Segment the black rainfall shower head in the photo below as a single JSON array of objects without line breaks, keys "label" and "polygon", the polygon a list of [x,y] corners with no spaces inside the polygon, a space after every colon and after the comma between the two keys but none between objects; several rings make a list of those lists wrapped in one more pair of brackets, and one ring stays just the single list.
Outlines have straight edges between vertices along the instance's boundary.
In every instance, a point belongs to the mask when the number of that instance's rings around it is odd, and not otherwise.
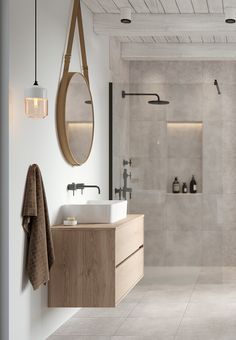
[{"label": "black rainfall shower head", "polygon": [[149,104],[156,105],[165,105],[169,104],[169,101],[162,100],[158,99],[160,100],[154,100],[148,101]]},{"label": "black rainfall shower head", "polygon": [[122,98],[125,98],[125,96],[155,96],[157,97],[157,100],[152,100],[148,101],[149,104],[158,105],[165,105],[169,104],[169,101],[161,100],[159,95],[155,93],[127,93],[124,91],[122,91]]}]

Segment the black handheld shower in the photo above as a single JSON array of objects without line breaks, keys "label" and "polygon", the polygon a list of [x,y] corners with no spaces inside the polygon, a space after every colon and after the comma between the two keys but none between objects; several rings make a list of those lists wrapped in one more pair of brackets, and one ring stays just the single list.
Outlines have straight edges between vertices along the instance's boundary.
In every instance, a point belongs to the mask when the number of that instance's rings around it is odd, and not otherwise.
[{"label": "black handheld shower", "polygon": [[215,78],[214,82],[214,86],[215,85],[217,89],[218,95],[222,94],[221,93],[218,82]]}]

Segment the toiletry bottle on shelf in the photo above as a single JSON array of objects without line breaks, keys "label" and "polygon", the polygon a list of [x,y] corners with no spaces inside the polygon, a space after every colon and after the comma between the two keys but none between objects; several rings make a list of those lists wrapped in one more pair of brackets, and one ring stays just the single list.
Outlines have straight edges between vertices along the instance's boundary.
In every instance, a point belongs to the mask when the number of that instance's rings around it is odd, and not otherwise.
[{"label": "toiletry bottle on shelf", "polygon": [[182,193],[188,193],[188,190],[186,182],[183,182],[182,189]]},{"label": "toiletry bottle on shelf", "polygon": [[173,193],[179,193],[180,191],[180,185],[177,177],[175,177],[175,179],[172,185],[172,189]]},{"label": "toiletry bottle on shelf", "polygon": [[194,175],[193,175],[191,180],[190,183],[190,193],[197,193],[197,185]]}]

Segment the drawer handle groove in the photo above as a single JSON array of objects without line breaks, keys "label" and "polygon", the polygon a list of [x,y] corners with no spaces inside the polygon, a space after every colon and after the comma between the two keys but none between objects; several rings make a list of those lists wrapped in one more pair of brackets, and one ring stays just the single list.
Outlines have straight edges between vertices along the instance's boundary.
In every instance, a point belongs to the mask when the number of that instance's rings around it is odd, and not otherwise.
[{"label": "drawer handle groove", "polygon": [[116,268],[117,268],[127,260],[141,249],[145,247],[142,245],[141,246],[126,258],[117,265],[116,264]]}]

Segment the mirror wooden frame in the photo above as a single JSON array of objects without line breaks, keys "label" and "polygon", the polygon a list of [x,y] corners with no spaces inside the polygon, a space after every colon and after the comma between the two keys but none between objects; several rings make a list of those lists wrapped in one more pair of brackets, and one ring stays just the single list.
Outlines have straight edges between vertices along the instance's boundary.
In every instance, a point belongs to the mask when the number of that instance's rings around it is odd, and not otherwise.
[{"label": "mirror wooden frame", "polygon": [[[64,65],[63,74],[60,83],[57,95],[56,113],[57,131],[58,137],[60,144],[62,152],[67,162],[71,165],[76,166],[84,164],[90,156],[94,138],[94,110],[92,97],[89,84],[89,79],[87,62],[85,46],[83,28],[82,15],[80,3],[80,0],[74,0],[73,10],[71,19],[70,28],[66,52],[64,59]],[[67,93],[70,82],[72,78],[76,74],[81,75],[84,79],[87,85],[91,100],[92,108],[92,112],[93,126],[91,142],[90,146],[89,151],[86,158],[81,162],[74,157],[71,151],[70,146],[68,140],[68,136],[66,126],[65,114],[66,108],[66,101]],[[69,68],[72,50],[73,40],[75,32],[76,23],[77,21],[79,34],[81,51],[82,63],[82,72],[69,72]]]},{"label": "mirror wooden frame", "polygon": [[[70,165],[81,165],[86,162],[90,155],[93,143],[94,135],[94,114],[93,103],[90,89],[87,81],[83,74],[78,72],[70,72],[62,78],[59,89],[58,93],[57,102],[57,125],[58,135],[62,151],[65,158]],[[91,99],[92,111],[93,129],[91,141],[89,150],[86,158],[81,162],[74,157],[69,144],[68,140],[69,140],[66,127],[65,111],[66,105],[66,98],[68,87],[72,78],[76,74],[81,75],[84,79],[88,87],[88,89]]]}]

